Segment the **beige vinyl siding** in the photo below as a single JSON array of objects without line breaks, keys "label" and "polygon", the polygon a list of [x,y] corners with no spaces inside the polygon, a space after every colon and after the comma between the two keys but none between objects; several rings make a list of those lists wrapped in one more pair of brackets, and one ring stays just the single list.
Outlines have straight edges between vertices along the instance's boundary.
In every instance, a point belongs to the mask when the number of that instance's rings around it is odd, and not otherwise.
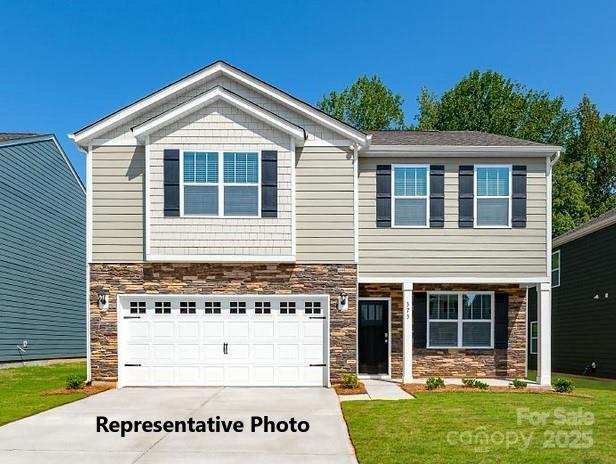
[{"label": "beige vinyl siding", "polygon": [[[376,276],[417,277],[455,276],[464,277],[533,277],[546,275],[546,192],[545,158],[522,158],[508,159],[480,158],[468,159],[448,158],[436,159],[360,158],[359,171],[359,206],[360,210],[359,245],[359,272],[362,277]],[[460,164],[519,164],[528,166],[527,227],[506,229],[476,229],[458,228],[458,169]],[[376,165],[381,164],[398,164],[445,164],[445,228],[376,228]]]},{"label": "beige vinyl siding", "polygon": [[353,164],[346,149],[333,147],[305,147],[296,149],[296,257],[298,262],[311,263],[354,263],[353,183]]},{"label": "beige vinyl siding", "polygon": [[113,147],[93,147],[92,155],[92,261],[97,262],[128,261],[142,261],[144,256],[143,226],[144,208],[144,188],[143,184],[145,161],[144,147],[129,147],[115,146]]}]

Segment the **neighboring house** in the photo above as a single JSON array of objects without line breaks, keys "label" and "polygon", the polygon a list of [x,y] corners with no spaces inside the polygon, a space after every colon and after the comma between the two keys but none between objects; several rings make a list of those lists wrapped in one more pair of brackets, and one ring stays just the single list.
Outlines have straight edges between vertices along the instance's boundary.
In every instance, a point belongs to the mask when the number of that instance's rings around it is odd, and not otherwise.
[{"label": "neighboring house", "polygon": [[53,134],[0,133],[0,363],[86,357],[86,194],[82,183]]},{"label": "neighboring house", "polygon": [[[553,371],[616,378],[616,267],[616,208],[554,239],[552,258],[552,364]],[[534,339],[538,326],[535,293],[529,292],[529,368],[535,369],[537,357]]]},{"label": "neighboring house", "polygon": [[[327,385],[348,372],[406,380],[423,376],[524,377],[526,370],[526,287],[540,286],[542,317],[550,320],[551,170],[560,148],[480,132],[376,132],[364,133],[229,64],[217,61],[75,132],[71,137],[88,155],[88,238],[91,377],[97,381],[116,381],[120,385]],[[542,354],[541,383],[550,383],[549,322],[539,343]]]}]

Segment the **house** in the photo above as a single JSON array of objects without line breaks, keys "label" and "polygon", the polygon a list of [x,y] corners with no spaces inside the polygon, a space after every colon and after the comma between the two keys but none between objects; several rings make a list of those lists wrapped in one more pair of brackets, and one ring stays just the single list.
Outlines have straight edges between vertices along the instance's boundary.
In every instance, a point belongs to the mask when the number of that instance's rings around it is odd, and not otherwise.
[{"label": "house", "polygon": [[[616,260],[616,208],[554,239],[552,257],[552,365],[553,371],[616,378],[616,340],[614,336],[616,325],[616,271],[614,267]],[[537,324],[536,296],[532,291],[529,295],[529,368],[534,370],[537,360],[536,338]]]},{"label": "house", "polygon": [[86,357],[86,216],[86,194],[82,183],[53,134],[0,133],[0,364],[8,365],[28,361]]},{"label": "house", "polygon": [[[277,88],[225,62],[217,61],[75,132],[71,137],[88,156],[89,363],[93,380],[130,385],[327,385],[348,372],[407,381],[424,376],[524,377],[526,370],[526,295],[528,286],[539,286],[541,320],[550,320],[551,170],[560,148],[479,132],[363,132],[328,115]],[[550,384],[550,328],[547,322],[540,337],[540,383]]]}]

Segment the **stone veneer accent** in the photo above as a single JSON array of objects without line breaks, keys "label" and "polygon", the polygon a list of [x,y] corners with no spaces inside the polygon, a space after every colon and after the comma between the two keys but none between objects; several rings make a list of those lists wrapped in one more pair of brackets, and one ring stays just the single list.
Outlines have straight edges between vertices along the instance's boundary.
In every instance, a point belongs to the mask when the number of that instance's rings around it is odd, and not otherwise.
[{"label": "stone veneer accent", "polygon": [[[526,289],[513,285],[473,285],[415,284],[413,292],[440,291],[492,291],[509,293],[508,331],[509,339],[507,349],[470,350],[466,349],[437,349],[413,348],[413,377],[439,376],[446,377],[496,377],[523,378],[526,373]],[[401,284],[359,284],[359,297],[390,297],[392,302],[391,367],[392,378],[401,378],[403,373],[403,330],[402,321],[403,309],[402,288]]]},{"label": "stone veneer accent", "polygon": [[[117,294],[143,293],[158,294],[209,294],[213,293],[232,294],[294,294],[311,293],[330,294],[330,377],[332,381],[338,380],[343,372],[356,372],[356,290],[357,274],[355,265],[303,264],[226,264],[194,263],[130,263],[126,264],[90,264],[90,302],[91,358],[92,380],[117,382],[117,315],[116,308]],[[109,293],[109,309],[102,313],[97,306],[97,292],[100,287]],[[337,309],[337,295],[343,291],[349,295],[348,309],[342,312]]]}]

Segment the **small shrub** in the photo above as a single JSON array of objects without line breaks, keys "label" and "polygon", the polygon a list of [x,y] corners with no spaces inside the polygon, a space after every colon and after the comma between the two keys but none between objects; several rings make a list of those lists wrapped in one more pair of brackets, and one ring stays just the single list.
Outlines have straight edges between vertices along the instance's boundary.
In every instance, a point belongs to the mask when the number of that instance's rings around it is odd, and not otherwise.
[{"label": "small shrub", "polygon": [[82,377],[75,375],[71,376],[69,376],[66,381],[66,388],[69,389],[78,389],[82,387],[84,385],[85,381]]},{"label": "small shrub", "polygon": [[557,392],[562,393],[569,393],[573,391],[574,389],[574,384],[572,380],[560,378],[558,378],[552,383],[553,387]]},{"label": "small shrub", "polygon": [[519,389],[526,388],[527,386],[527,382],[525,382],[517,378],[515,378],[514,380],[513,378],[512,385],[515,387],[513,388]]},{"label": "small shrub", "polygon": [[359,386],[359,382],[358,378],[356,374],[343,374],[341,378],[342,380],[342,385],[344,388],[353,389],[357,388]]},{"label": "small shrub", "polygon": [[439,377],[429,377],[426,381],[426,386],[428,390],[433,390],[444,386],[445,384],[443,379]]},{"label": "small shrub", "polygon": [[476,380],[471,378],[463,378],[462,381],[463,385],[467,386],[468,387],[474,387],[474,384]]},{"label": "small shrub", "polygon": [[487,383],[477,380],[475,380],[473,384],[474,387],[479,389],[484,390],[488,389],[489,385]]}]

